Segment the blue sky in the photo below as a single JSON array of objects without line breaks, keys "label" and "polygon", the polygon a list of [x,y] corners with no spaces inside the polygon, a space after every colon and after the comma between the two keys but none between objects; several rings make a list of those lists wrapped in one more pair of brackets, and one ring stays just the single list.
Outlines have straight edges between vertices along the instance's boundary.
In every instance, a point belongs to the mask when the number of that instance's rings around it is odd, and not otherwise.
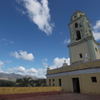
[{"label": "blue sky", "polygon": [[69,31],[68,24],[70,21],[71,16],[76,10],[80,10],[86,13],[87,17],[90,19],[91,23],[92,30],[95,38],[99,43],[100,41],[100,0],[0,0],[0,52],[0,72],[9,73],[17,73],[25,75],[30,75],[38,77],[45,77],[46,71],[47,66],[48,66],[53,69],[53,68],[60,67],[63,63],[65,59],[68,64],[70,60],[69,53],[67,46],[69,43],[70,34]]}]

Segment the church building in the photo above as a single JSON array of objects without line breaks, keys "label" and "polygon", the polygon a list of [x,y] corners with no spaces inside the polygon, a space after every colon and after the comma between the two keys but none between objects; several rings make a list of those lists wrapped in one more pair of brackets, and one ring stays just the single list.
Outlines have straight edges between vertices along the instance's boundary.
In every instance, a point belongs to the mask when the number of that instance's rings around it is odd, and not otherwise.
[{"label": "church building", "polygon": [[87,17],[85,13],[80,11],[75,11],[73,15],[71,16],[70,23],[68,24],[70,32],[70,40],[71,40],[69,45],[68,45],[70,57],[70,65],[67,65],[67,64],[65,61],[62,67],[50,70],[50,68],[47,69],[47,76],[46,74],[47,80],[47,85],[50,86],[61,86],[62,88],[62,90],[64,90],[67,92],[85,93],[90,94],[100,94],[100,51],[98,46],[100,45],[94,38],[91,27],[90,22],[90,21]]}]

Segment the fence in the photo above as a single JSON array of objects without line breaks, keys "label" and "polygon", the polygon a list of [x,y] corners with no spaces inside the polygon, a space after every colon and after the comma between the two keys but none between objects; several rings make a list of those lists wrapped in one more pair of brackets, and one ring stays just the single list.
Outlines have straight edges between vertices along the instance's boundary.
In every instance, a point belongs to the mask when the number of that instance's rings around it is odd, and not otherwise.
[{"label": "fence", "polygon": [[0,87],[0,94],[16,94],[29,93],[33,93],[46,92],[60,91],[61,91],[61,87]]}]

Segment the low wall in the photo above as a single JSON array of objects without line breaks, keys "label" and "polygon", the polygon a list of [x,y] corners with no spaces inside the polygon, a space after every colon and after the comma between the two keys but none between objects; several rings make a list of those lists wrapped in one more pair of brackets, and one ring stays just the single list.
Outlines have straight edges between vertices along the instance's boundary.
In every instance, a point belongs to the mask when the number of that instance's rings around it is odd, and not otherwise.
[{"label": "low wall", "polygon": [[0,87],[0,94],[16,94],[29,93],[33,93],[46,92],[60,91],[61,91],[61,87]]}]

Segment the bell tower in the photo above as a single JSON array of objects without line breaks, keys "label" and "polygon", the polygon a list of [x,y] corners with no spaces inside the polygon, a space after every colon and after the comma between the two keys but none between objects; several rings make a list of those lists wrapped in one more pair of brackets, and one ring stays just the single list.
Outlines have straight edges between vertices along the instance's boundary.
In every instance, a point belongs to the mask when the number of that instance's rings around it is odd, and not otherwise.
[{"label": "bell tower", "polygon": [[100,52],[98,47],[100,44],[94,39],[92,31],[90,24],[90,20],[87,17],[85,13],[78,10],[79,11],[73,12],[75,13],[71,16],[70,23],[68,24],[70,31],[70,40],[71,40],[69,45],[68,45],[70,56],[70,64],[74,64],[79,62],[83,62],[84,61],[84,57],[86,57],[83,55],[87,55],[90,60],[93,60],[100,59]]}]

